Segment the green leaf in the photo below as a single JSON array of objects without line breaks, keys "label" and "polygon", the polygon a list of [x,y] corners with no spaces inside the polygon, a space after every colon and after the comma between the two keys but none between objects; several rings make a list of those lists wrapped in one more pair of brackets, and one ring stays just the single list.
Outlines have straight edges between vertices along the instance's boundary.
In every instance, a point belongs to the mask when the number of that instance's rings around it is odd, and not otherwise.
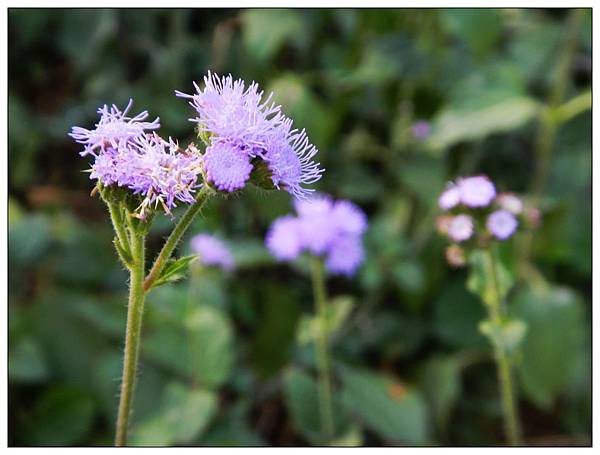
[{"label": "green leaf", "polygon": [[11,340],[8,363],[9,377],[11,381],[18,382],[35,382],[42,381],[47,378],[49,372],[46,360],[39,344],[34,338],[27,337],[16,340]]},{"label": "green leaf", "polygon": [[518,366],[520,380],[526,397],[543,409],[550,409],[558,396],[568,383],[570,371],[575,367],[577,357],[574,353],[581,351],[585,333],[582,302],[574,292],[567,288],[553,286],[546,289],[532,287],[523,289],[514,298],[514,314],[525,321],[528,327],[527,335],[521,348],[522,358]]},{"label": "green leaf", "polygon": [[147,357],[184,375],[196,379],[205,387],[217,387],[228,379],[232,368],[234,359],[233,332],[229,318],[222,310],[208,305],[196,305],[185,313],[184,319],[166,320],[161,323],[156,320],[156,325],[151,332],[145,338],[142,349]]},{"label": "green leaf", "polygon": [[479,325],[480,332],[486,336],[491,341],[492,345],[509,354],[515,351],[515,350],[522,342],[526,334],[527,326],[523,321],[516,319],[508,319],[496,324],[489,320],[482,321]]},{"label": "green leaf", "polygon": [[419,445],[427,443],[427,429],[426,406],[419,392],[387,376],[377,374],[363,370],[344,368],[341,377],[343,385],[342,396],[344,404],[349,411],[357,415],[364,423],[368,427],[390,442],[395,443],[403,443],[411,445]]},{"label": "green leaf", "polygon": [[434,318],[434,327],[437,338],[452,347],[459,348],[486,346],[486,340],[477,329],[478,324],[486,315],[485,308],[474,294],[467,291],[461,282],[453,282],[443,290],[435,301]]},{"label": "green leaf", "polygon": [[467,42],[469,46],[475,54],[481,57],[489,53],[500,38],[502,27],[500,12],[493,9],[445,9],[441,11],[441,17],[444,24],[451,32]]},{"label": "green leaf", "polygon": [[176,444],[188,444],[198,437],[207,427],[217,410],[217,398],[214,393],[201,389],[193,389],[178,383],[170,383],[166,388],[161,403],[160,410],[154,415],[139,423],[132,433],[131,444],[145,446],[164,446]]},{"label": "green leaf", "polygon": [[[326,443],[322,430],[319,407],[318,388],[316,381],[302,371],[292,368],[284,375],[284,390],[286,405],[291,415],[292,420],[297,431],[313,444],[321,445]],[[347,436],[348,424],[344,410],[336,398],[334,392],[332,413],[333,411],[334,434],[339,435],[342,437]]]},{"label": "green leaf", "polygon": [[84,440],[91,429],[94,412],[93,400],[87,393],[75,388],[62,386],[48,389],[38,401],[25,428],[28,440],[34,446],[59,446],[76,445]]},{"label": "green leaf", "polygon": [[[335,332],[339,330],[350,314],[354,305],[353,297],[348,296],[339,296],[328,302],[326,306],[327,331],[330,338]],[[300,345],[306,344],[312,342],[318,337],[320,329],[320,320],[315,316],[305,316],[300,319],[297,334],[297,340]]]},{"label": "green leaf", "polygon": [[428,144],[435,150],[441,150],[462,141],[472,141],[484,138],[491,134],[508,132],[523,126],[533,118],[538,113],[538,104],[533,99],[522,96],[515,96],[486,106],[458,109],[446,108],[438,115],[433,123],[431,135],[428,140]]},{"label": "green leaf", "polygon": [[183,278],[184,277],[184,273],[190,263],[196,259],[197,259],[197,255],[193,254],[176,259],[177,260],[170,259],[167,264],[164,268],[162,272],[156,280],[152,286],[152,288],[168,283],[174,282]]},{"label": "green leaf", "polygon": [[261,9],[257,10],[247,10],[242,12],[243,34],[243,41],[252,59],[258,62],[264,61],[272,57],[274,53],[278,51],[285,42],[289,40],[293,40],[297,41],[304,36],[304,26],[300,11],[296,10],[276,9]]},{"label": "green leaf", "polygon": [[[492,261],[489,254],[483,250],[475,250],[471,253],[470,260],[471,267],[467,283],[467,288],[481,298],[483,302],[489,305],[495,305],[496,296],[501,303],[514,283],[512,276],[499,260]],[[493,278],[495,272],[496,283]]]},{"label": "green leaf", "polygon": [[420,374],[420,382],[432,413],[435,420],[438,431],[445,435],[447,430],[448,422],[453,407],[460,395],[461,389],[460,379],[461,363],[459,356],[449,355],[437,355],[427,360]]}]

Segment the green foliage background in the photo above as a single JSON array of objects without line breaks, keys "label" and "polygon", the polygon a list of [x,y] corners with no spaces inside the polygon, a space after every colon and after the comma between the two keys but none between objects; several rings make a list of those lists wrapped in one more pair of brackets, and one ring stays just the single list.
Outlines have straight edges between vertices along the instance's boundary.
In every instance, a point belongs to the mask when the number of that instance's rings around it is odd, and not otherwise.
[{"label": "green foliage background", "polygon": [[[478,172],[488,173],[500,189],[529,194],[540,169],[546,180],[540,202],[544,219],[533,240],[533,277],[520,276],[515,265],[521,238],[507,243],[502,251],[504,263],[517,282],[507,297],[513,311],[527,322],[528,331],[518,356],[519,402],[526,444],[575,445],[591,442],[591,112],[585,109],[559,123],[546,173],[540,160],[540,124],[551,109],[591,88],[591,10],[270,10],[51,10],[11,9],[9,17],[9,445],[111,445],[123,342],[127,278],[112,249],[110,223],[98,198],[88,197],[93,184],[82,171],[88,164],[67,135],[72,125],[91,127],[101,103],[124,105],[131,96],[137,109],[161,116],[161,132],[186,142],[194,137],[190,109],[173,91],[191,92],[208,69],[259,82],[309,134],[327,171],[317,189],[357,202],[369,215],[366,263],[356,278],[328,280],[336,328],[333,338],[338,445],[495,445],[503,442],[494,367],[486,342],[476,329],[484,311],[475,295],[466,290],[467,270],[452,270],[444,262],[444,241],[435,232],[436,198],[448,179]],[[235,198],[212,200],[189,234],[214,231],[232,243],[239,266],[232,275],[192,268],[190,280],[150,293],[143,331],[142,363],[135,403],[132,443],[155,445],[300,445],[320,443],[311,335],[312,295],[305,267],[274,264],[261,243],[273,219],[291,210],[289,194],[248,189]],[[152,255],[173,222],[161,215],[155,222],[149,246]],[[431,122],[432,132],[426,140],[415,139],[410,126],[420,118]]]}]

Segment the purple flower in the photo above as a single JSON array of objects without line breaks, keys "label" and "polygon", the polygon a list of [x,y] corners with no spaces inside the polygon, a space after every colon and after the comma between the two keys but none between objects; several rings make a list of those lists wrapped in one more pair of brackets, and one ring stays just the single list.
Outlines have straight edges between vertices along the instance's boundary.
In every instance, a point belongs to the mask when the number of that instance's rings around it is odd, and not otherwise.
[{"label": "purple flower", "polygon": [[[219,190],[231,192],[241,189],[249,179],[247,169],[252,170],[253,166],[250,161],[256,159],[264,161],[270,172],[271,181],[276,188],[286,190],[297,198],[304,198],[314,190],[303,187],[319,180],[323,171],[313,159],[318,151],[309,141],[305,132],[292,129],[292,121],[282,113],[280,107],[271,102],[272,93],[263,101],[263,93],[254,81],[247,87],[241,79],[234,81],[232,76],[220,77],[210,71],[204,79],[205,85],[203,91],[195,82],[196,94],[190,95],[176,91],[177,96],[190,99],[190,105],[197,111],[197,117],[189,119],[198,124],[199,131],[209,139],[212,156],[206,163],[208,173],[215,175],[212,181]],[[222,181],[216,174],[222,172],[220,161],[216,155],[222,153],[228,154],[227,162],[231,163],[234,156],[234,149],[237,154],[247,157],[247,163],[236,155],[235,164],[225,172],[225,177]],[[216,167],[210,168],[209,161]]]},{"label": "purple flower", "polygon": [[280,260],[292,260],[298,257],[301,252],[302,248],[301,238],[299,230],[299,222],[297,218],[291,215],[276,219],[267,234],[266,241],[267,247],[276,258]]},{"label": "purple flower", "polygon": [[512,193],[500,193],[496,199],[496,202],[500,208],[517,215],[522,213],[524,208],[523,201],[519,197]]},{"label": "purple flower", "polygon": [[443,210],[448,210],[454,207],[460,203],[461,196],[460,189],[456,184],[450,183],[445,191],[439,196],[438,203],[439,207]]},{"label": "purple flower", "polygon": [[496,191],[492,182],[485,176],[475,176],[463,178],[458,180],[458,184],[460,192],[461,202],[465,205],[472,208],[488,206],[496,196]]},{"label": "purple flower", "polygon": [[448,235],[453,241],[460,242],[467,240],[473,235],[474,227],[473,221],[471,217],[467,215],[461,214],[453,217],[450,221],[448,225]]},{"label": "purple flower", "polygon": [[486,226],[493,236],[500,240],[504,240],[512,236],[518,226],[518,222],[515,216],[507,210],[499,210],[490,214],[487,219]]},{"label": "purple flower", "polygon": [[309,143],[305,131],[290,130],[291,120],[283,125],[279,126],[277,133],[272,136],[264,152],[260,154],[267,164],[271,172],[271,179],[276,188],[286,190],[300,200],[315,190],[303,188],[301,184],[312,184],[319,180],[323,171],[312,159],[318,151],[315,146]]},{"label": "purple flower", "polygon": [[368,225],[366,216],[362,210],[358,206],[351,202],[346,200],[340,200],[335,202],[332,208],[331,215],[334,220],[334,224],[338,225],[341,229],[349,234],[362,235],[366,230]]},{"label": "purple flower", "polygon": [[233,257],[229,249],[225,243],[216,237],[206,234],[198,234],[191,239],[190,244],[193,252],[197,254],[202,264],[209,266],[214,266],[222,268],[224,270],[229,271],[233,269],[234,265]]},{"label": "purple flower", "polygon": [[250,176],[252,169],[249,156],[230,144],[225,142],[215,142],[207,148],[203,158],[204,168],[206,173],[207,181],[213,183],[216,188],[222,191],[232,192],[240,189],[244,187]]},{"label": "purple flower", "polygon": [[335,274],[342,274],[347,276],[351,276],[355,274],[358,268],[364,259],[364,252],[360,236],[350,235],[342,235],[335,238],[330,245],[326,258],[325,265],[328,271]]},{"label": "purple flower", "polygon": [[413,124],[412,129],[412,133],[415,138],[421,140],[427,138],[431,131],[431,127],[430,123],[424,120],[418,120]]},{"label": "purple flower", "polygon": [[116,185],[127,188],[143,199],[136,211],[138,217],[145,218],[147,208],[161,206],[167,214],[176,206],[178,201],[190,204],[195,202],[193,193],[199,187],[198,178],[201,172],[202,157],[192,146],[183,152],[173,140],[165,141],[155,132],[145,132],[160,127],[158,118],[152,122],[143,122],[149,114],[145,111],[131,118],[126,115],[133,104],[131,99],[126,107],[122,112],[114,105],[109,109],[106,105],[98,110],[101,117],[94,130],[77,127],[72,128],[71,137],[85,146],[82,155],[90,154],[95,158],[90,168],[90,179],[97,180],[104,186]]},{"label": "purple flower", "polygon": [[196,123],[200,131],[216,137],[221,140],[226,139],[244,149],[250,149],[254,147],[264,148],[266,140],[273,132],[273,130],[285,120],[285,116],[280,112],[280,107],[271,102],[272,93],[263,101],[263,91],[259,91],[259,86],[254,81],[246,88],[244,81],[240,79],[234,81],[231,75],[220,77],[216,74],[209,72],[204,78],[205,87],[203,91],[195,82],[196,94],[189,95],[176,90],[176,96],[190,99],[189,104],[197,111],[197,117],[189,120]]},{"label": "purple flower", "polygon": [[348,201],[334,201],[328,196],[319,195],[307,200],[295,200],[295,207],[297,216],[289,215],[276,220],[267,234],[266,245],[273,255],[280,260],[293,260],[305,251],[317,256],[324,256],[326,269],[332,273],[350,275],[354,274],[364,259],[364,252],[362,246],[362,235],[367,227],[367,219],[363,212],[354,204]]},{"label": "purple flower", "polygon": [[144,134],[144,130],[155,130],[160,127],[159,118],[151,122],[144,121],[149,115],[146,110],[133,117],[128,117],[127,114],[132,106],[134,100],[130,99],[126,107],[123,111],[119,110],[116,105],[112,105],[110,109],[105,105],[97,110],[100,115],[100,121],[95,125],[96,129],[90,130],[76,126],[72,128],[72,132],[68,134],[77,142],[84,145],[84,149],[81,153],[82,156],[89,154],[96,156],[98,151],[103,152],[109,146],[115,149],[124,141],[129,141]]}]

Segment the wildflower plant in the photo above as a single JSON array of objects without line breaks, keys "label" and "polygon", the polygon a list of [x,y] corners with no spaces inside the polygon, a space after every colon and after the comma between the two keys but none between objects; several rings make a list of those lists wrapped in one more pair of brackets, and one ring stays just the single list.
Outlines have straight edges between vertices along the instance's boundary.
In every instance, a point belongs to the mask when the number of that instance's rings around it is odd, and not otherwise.
[{"label": "wildflower plant", "polygon": [[[92,194],[98,193],[107,206],[115,233],[114,244],[120,260],[130,273],[124,360],[115,443],[120,446],[126,444],[129,417],[131,415],[145,296],[153,288],[180,278],[187,265],[198,256],[203,263],[232,269],[233,262],[228,252],[218,240],[205,235],[195,237],[191,243],[196,254],[173,260],[173,252],[190,225],[208,199],[217,195],[226,195],[241,190],[251,182],[263,188],[285,190],[297,198],[304,198],[313,191],[305,186],[319,180],[324,170],[313,159],[318,151],[309,141],[305,132],[292,128],[293,121],[284,115],[280,107],[271,102],[271,94],[265,98],[255,82],[247,86],[244,81],[209,73],[204,79],[204,89],[195,83],[196,93],[189,96],[177,91],[175,95],[189,99],[197,114],[190,120],[196,124],[199,141],[183,147],[171,138],[165,139],[158,134],[159,118],[149,121],[147,110],[131,116],[132,99],[122,111],[115,105],[101,107],[98,111],[100,118],[93,128],[73,127],[70,136],[83,147],[82,156],[91,158],[89,177],[96,182]],[[179,206],[186,208],[163,245],[150,270],[146,271],[145,240],[154,217],[163,213],[175,220],[173,209]]]},{"label": "wildflower plant", "polygon": [[450,265],[460,267],[470,263],[472,268],[468,283],[469,289],[479,295],[486,308],[488,316],[479,326],[480,331],[488,338],[493,346],[499,381],[506,436],[510,445],[520,444],[520,428],[512,375],[512,371],[516,350],[526,333],[526,326],[523,321],[511,317],[505,303],[505,298],[512,284],[510,276],[498,258],[496,250],[499,243],[506,242],[523,226],[534,226],[538,221],[537,210],[526,207],[522,199],[512,193],[497,193],[495,185],[488,177],[481,175],[457,179],[449,184],[438,200],[438,205],[444,213],[437,218],[437,230],[450,240],[451,244],[446,250],[446,258]]},{"label": "wildflower plant", "polygon": [[272,255],[280,261],[292,261],[305,254],[310,257],[312,282],[318,328],[315,339],[319,376],[319,408],[322,430],[329,443],[335,434],[332,404],[332,392],[329,353],[328,354],[329,328],[325,274],[352,276],[357,272],[364,259],[362,237],[368,226],[366,215],[359,207],[347,200],[334,201],[328,195],[316,195],[309,199],[295,201],[295,213],[278,218],[273,223],[266,236],[265,243]]}]

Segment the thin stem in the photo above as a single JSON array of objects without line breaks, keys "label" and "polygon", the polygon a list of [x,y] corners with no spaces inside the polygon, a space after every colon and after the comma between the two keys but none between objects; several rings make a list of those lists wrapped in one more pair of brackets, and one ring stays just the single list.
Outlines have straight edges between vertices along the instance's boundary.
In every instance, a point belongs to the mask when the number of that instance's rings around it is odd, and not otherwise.
[{"label": "thin stem", "polygon": [[130,241],[125,228],[125,224],[124,220],[122,207],[120,205],[113,202],[108,202],[107,200],[107,205],[114,230],[116,234],[121,247],[128,253],[130,253],[131,246]]},{"label": "thin stem", "polygon": [[318,388],[320,415],[322,428],[328,443],[332,440],[334,433],[332,407],[332,398],[330,372],[330,365],[328,351],[328,329],[326,309],[326,295],[323,263],[320,258],[314,257],[312,260],[312,279],[313,291],[319,326],[319,331],[316,341],[316,347],[319,375],[319,390]]},{"label": "thin stem", "polygon": [[[497,365],[497,371],[500,388],[501,401],[504,420],[505,432],[509,445],[514,446],[518,446],[521,442],[519,420],[515,403],[515,395],[511,370],[511,364],[509,356],[501,346],[494,345],[494,355]],[[497,270],[496,268],[494,255],[490,247],[487,251],[487,259],[488,263],[485,269],[492,284],[492,298],[487,306],[491,323],[497,327],[501,327],[502,321],[503,303],[500,295]]]},{"label": "thin stem", "polygon": [[151,269],[144,282],[144,291],[149,290],[155,281],[160,275],[171,256],[175,248],[190,225],[195,217],[203,206],[211,192],[209,186],[204,186],[198,193],[195,203],[188,208],[179,221],[169,236],[162,249],[156,259]]},{"label": "thin stem", "polygon": [[130,290],[128,306],[123,369],[115,442],[115,446],[124,446],[127,442],[128,421],[131,413],[136,373],[145,295],[143,287],[144,273],[144,236],[138,232],[131,232],[132,265],[130,271]]},{"label": "thin stem", "polygon": [[[583,9],[575,9],[570,12],[567,28],[566,37],[558,60],[555,69],[555,75],[549,96],[546,108],[541,110],[539,127],[535,145],[536,155],[536,165],[532,179],[531,190],[531,204],[535,207],[539,207],[542,195],[548,178],[556,134],[560,125],[561,116],[556,114],[565,97],[569,78],[569,72],[576,49],[577,41],[580,28],[580,24],[584,11]],[[533,232],[529,229],[522,237],[519,247],[520,256],[519,261],[521,271],[525,270],[531,254],[533,239]]]}]

